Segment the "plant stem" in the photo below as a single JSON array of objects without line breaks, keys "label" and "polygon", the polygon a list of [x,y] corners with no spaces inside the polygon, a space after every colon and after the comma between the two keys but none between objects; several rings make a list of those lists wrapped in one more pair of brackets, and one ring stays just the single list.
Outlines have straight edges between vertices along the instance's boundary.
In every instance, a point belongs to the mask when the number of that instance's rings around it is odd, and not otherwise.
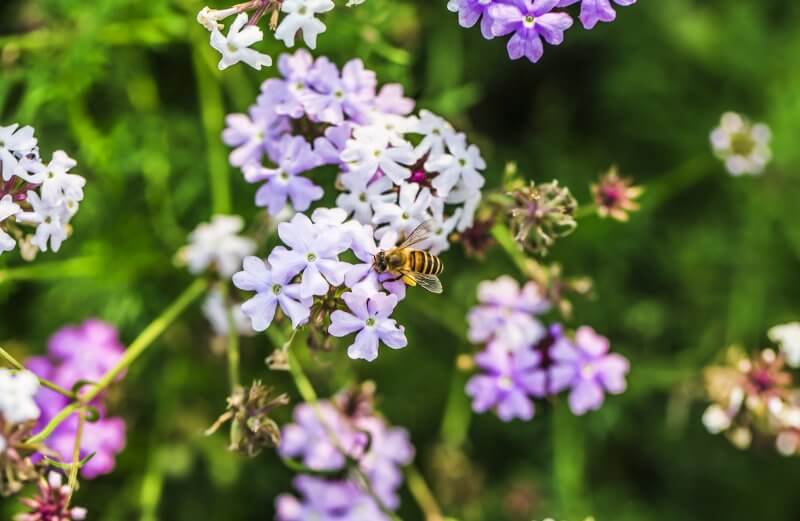
[{"label": "plant stem", "polygon": [[[37,376],[37,378],[41,385],[58,393],[70,399],[76,399],[76,394],[48,380]],[[16,370],[21,371],[25,370],[24,366],[6,351],[2,348],[0,348],[0,357],[4,360]]]},{"label": "plant stem", "polygon": [[240,386],[240,361],[239,338],[238,332],[233,313],[232,307],[228,298],[229,292],[229,288],[226,282],[223,287],[223,297],[228,327],[227,349],[228,367],[228,373],[231,392],[236,391]]},{"label": "plant stem", "polygon": [[443,516],[441,511],[435,498],[421,473],[416,466],[412,464],[406,467],[405,471],[408,487],[425,516],[426,521],[443,521]]},{"label": "plant stem", "polygon": [[586,204],[584,205],[580,205],[573,216],[577,219],[593,216],[597,214],[597,206],[594,204]]},{"label": "plant stem", "polygon": [[69,506],[73,494],[77,485],[77,479],[81,461],[80,454],[81,443],[83,434],[85,419],[85,413],[81,410],[78,414],[78,425],[73,448],[72,461],[68,480],[69,494],[66,500],[66,505]]},{"label": "plant stem", "polygon": [[582,519],[586,514],[583,485],[584,481],[585,461],[585,451],[583,430],[577,425],[577,421],[563,402],[557,401],[554,405],[552,412],[551,432],[553,448],[553,478],[562,514],[569,519]]},{"label": "plant stem", "polygon": [[100,273],[102,265],[99,257],[88,256],[59,261],[45,262],[32,265],[27,265],[10,268],[0,269],[0,284],[15,281],[40,280],[92,277]]},{"label": "plant stem", "polygon": [[67,418],[74,412],[90,402],[107,387],[146,350],[185,309],[206,290],[208,284],[205,279],[197,279],[158,317],[150,323],[130,345],[117,364],[100,378],[86,393],[80,394],[78,400],[68,405],[63,409],[38,433],[27,440],[26,445],[34,445],[43,441]]},{"label": "plant stem", "polygon": [[529,266],[530,261],[525,254],[517,244],[507,226],[498,222],[493,228],[491,232],[493,237],[506,253],[510,259],[524,275],[528,276],[530,271]]}]

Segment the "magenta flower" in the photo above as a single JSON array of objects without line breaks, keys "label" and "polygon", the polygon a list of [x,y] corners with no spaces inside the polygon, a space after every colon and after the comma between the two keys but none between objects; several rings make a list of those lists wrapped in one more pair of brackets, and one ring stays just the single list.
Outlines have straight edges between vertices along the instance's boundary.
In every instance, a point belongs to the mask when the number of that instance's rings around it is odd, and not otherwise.
[{"label": "magenta flower", "polygon": [[331,315],[331,323],[328,330],[331,335],[338,337],[346,336],[353,333],[357,333],[355,341],[348,349],[348,356],[353,359],[363,359],[371,362],[377,358],[379,341],[393,349],[397,349],[405,347],[407,343],[403,327],[398,325],[390,316],[398,301],[398,296],[381,293],[370,294],[359,291],[344,293],[342,297],[351,312],[336,310]]},{"label": "magenta flower", "polygon": [[533,402],[527,396],[544,396],[546,392],[546,372],[540,367],[541,355],[531,349],[521,349],[514,351],[509,351],[499,344],[493,343],[484,351],[475,355],[475,363],[485,372],[474,376],[467,382],[466,393],[473,398],[472,407],[475,412],[481,413],[493,409],[502,420],[507,422],[517,418],[524,420],[532,419],[535,411]]},{"label": "magenta flower", "polygon": [[[581,8],[580,19],[585,29],[590,30],[599,22],[610,22],[614,21],[616,17],[616,13],[611,3],[611,0],[561,0],[557,7],[565,7],[576,3],[581,2]],[[615,3],[621,6],[629,6],[635,3],[637,0],[614,0]]]},{"label": "magenta flower", "polygon": [[242,304],[242,312],[251,320],[253,329],[257,331],[264,331],[270,326],[278,305],[291,320],[294,328],[309,319],[312,298],[305,299],[300,297],[300,284],[289,284],[289,277],[278,278],[268,267],[265,261],[254,256],[247,256],[243,262],[243,270],[233,275],[233,283],[237,288],[247,291],[255,291],[256,295]]},{"label": "magenta flower", "polygon": [[[68,390],[80,380],[97,381],[118,362],[124,351],[114,326],[92,318],[79,326],[67,326],[58,331],[49,339],[47,356],[33,357],[26,361],[26,366],[38,376],[53,381]],[[79,455],[83,458],[94,452],[94,456],[81,470],[82,477],[90,479],[109,473],[115,468],[115,456],[124,449],[126,442],[126,426],[123,419],[115,417],[106,417],[102,394],[91,403],[100,413],[101,419],[93,423],[85,422]],[[59,425],[45,443],[48,447],[59,454],[63,461],[71,461],[78,425],[78,417],[74,415]],[[42,412],[36,427],[38,432],[68,403],[67,397],[42,387],[36,395],[36,401]]]},{"label": "magenta flower", "polygon": [[581,326],[576,332],[574,344],[566,341],[556,343],[551,351],[551,355],[555,364],[562,366],[563,376],[571,375],[569,405],[574,414],[581,415],[588,411],[598,409],[603,403],[605,393],[620,394],[626,389],[625,376],[629,370],[629,360],[618,354],[609,354],[609,339],[597,334],[590,326]]},{"label": "magenta flower", "polygon": [[537,62],[543,55],[543,48],[542,39],[552,45],[558,45],[563,42],[563,32],[572,26],[572,19],[568,14],[561,12],[551,12],[558,6],[559,0],[513,0],[507,4],[495,4],[489,7],[489,12],[493,19],[492,31],[497,36],[502,36],[514,33],[507,45],[508,54],[511,59],[518,59],[524,56],[533,62]]}]

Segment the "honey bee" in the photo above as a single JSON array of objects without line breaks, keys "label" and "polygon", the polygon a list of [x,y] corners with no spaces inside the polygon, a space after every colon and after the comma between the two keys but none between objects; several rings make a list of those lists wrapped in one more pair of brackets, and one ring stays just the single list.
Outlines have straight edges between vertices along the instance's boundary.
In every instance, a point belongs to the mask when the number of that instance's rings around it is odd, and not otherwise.
[{"label": "honey bee", "polygon": [[426,240],[434,232],[435,220],[429,219],[420,224],[411,232],[403,243],[394,248],[379,251],[373,258],[373,269],[378,273],[388,272],[396,276],[396,280],[402,279],[407,286],[419,286],[433,293],[442,293],[443,289],[438,276],[443,270],[443,263],[438,257],[422,250],[412,249],[414,245]]}]

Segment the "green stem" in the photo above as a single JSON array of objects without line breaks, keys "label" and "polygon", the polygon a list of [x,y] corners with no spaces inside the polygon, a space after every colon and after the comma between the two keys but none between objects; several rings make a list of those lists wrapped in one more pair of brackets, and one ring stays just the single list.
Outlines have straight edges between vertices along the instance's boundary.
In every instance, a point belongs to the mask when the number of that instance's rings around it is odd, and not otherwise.
[{"label": "green stem", "polygon": [[197,279],[158,317],[150,323],[130,345],[117,364],[100,378],[87,392],[80,395],[79,400],[72,403],[63,409],[38,433],[26,441],[28,445],[34,445],[43,441],[67,418],[73,413],[90,402],[107,387],[143,353],[178,317],[191,303],[204,293],[208,285],[206,279]]},{"label": "green stem", "polygon": [[66,501],[67,508],[69,506],[77,484],[78,472],[81,466],[80,450],[84,427],[85,419],[85,415],[83,411],[78,413],[78,425],[73,448],[72,461],[69,474],[68,482],[69,492]]},{"label": "green stem", "polygon": [[452,447],[460,447],[466,439],[472,415],[472,410],[467,396],[464,390],[466,384],[467,378],[466,374],[460,370],[454,364],[447,401],[445,407],[441,427],[440,435],[445,444]]},{"label": "green stem", "polygon": [[501,223],[496,223],[491,231],[492,235],[508,256],[521,272],[526,276],[529,272],[529,261],[513,237],[508,227]]},{"label": "green stem", "polygon": [[[212,201],[212,207],[214,214],[230,214],[232,208],[229,178],[229,167],[226,154],[219,137],[223,129],[224,114],[221,90],[209,64],[214,61],[208,57],[210,50],[207,43],[204,30],[202,39],[196,36],[192,54],[199,99],[201,116],[205,134]],[[199,35],[201,31],[194,31]]]},{"label": "green stem", "polygon": [[553,448],[553,475],[557,496],[561,506],[562,514],[569,519],[582,519],[586,514],[583,489],[585,465],[585,448],[583,430],[577,423],[576,419],[563,401],[556,401],[553,408],[551,432]]},{"label": "green stem", "polygon": [[228,328],[227,348],[228,368],[228,373],[231,392],[236,391],[240,386],[240,361],[239,338],[237,327],[234,317],[233,310],[228,298],[229,292],[228,284],[224,284],[222,292],[225,309]]},{"label": "green stem", "polygon": [[597,206],[594,204],[588,204],[579,206],[574,215],[575,219],[579,219],[583,218],[597,215]]},{"label": "green stem", "polygon": [[426,521],[443,521],[443,516],[441,510],[434,496],[420,471],[413,465],[408,465],[405,470],[406,479],[409,489],[425,516]]},{"label": "green stem", "polygon": [[[46,379],[36,376],[41,385],[58,393],[70,399],[76,399],[76,394]],[[25,370],[24,366],[6,351],[2,348],[0,348],[0,357],[4,360],[16,370],[21,371]]]}]

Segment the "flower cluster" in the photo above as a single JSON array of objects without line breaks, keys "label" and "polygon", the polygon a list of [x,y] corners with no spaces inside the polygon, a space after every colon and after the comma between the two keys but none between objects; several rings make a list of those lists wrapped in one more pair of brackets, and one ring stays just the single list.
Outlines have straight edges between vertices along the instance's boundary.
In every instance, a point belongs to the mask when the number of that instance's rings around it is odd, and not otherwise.
[{"label": "flower cluster", "polygon": [[55,471],[51,471],[46,478],[41,477],[38,487],[38,495],[34,498],[26,498],[21,500],[22,504],[27,508],[28,512],[18,514],[14,517],[14,521],[81,521],[86,519],[87,511],[81,507],[69,507],[69,500],[71,491],[68,485],[64,484],[62,475]]},{"label": "flower cluster", "polygon": [[704,412],[702,420],[707,430],[713,434],[724,433],[734,445],[740,448],[749,448],[755,433],[774,439],[777,450],[785,456],[800,454],[800,389],[794,383],[794,373],[788,369],[800,367],[800,322],[772,327],[768,336],[780,346],[780,353],[768,347],[750,358],[738,348],[728,349],[726,364],[707,368],[705,372],[706,393],[712,402]]},{"label": "flower cluster", "polygon": [[[506,46],[510,59],[518,59],[524,57],[535,63],[542,57],[544,50],[543,41],[551,45],[558,45],[563,42],[564,32],[573,25],[573,18],[563,9],[577,3],[581,3],[580,20],[586,30],[590,30],[599,22],[610,22],[616,19],[616,13],[611,0],[449,0],[447,6],[450,11],[458,13],[460,26],[470,29],[480,20],[482,36],[487,39],[512,34]],[[617,4],[623,6],[632,5],[637,0],[612,0]]]},{"label": "flower cluster", "polygon": [[[356,333],[354,342],[347,351],[351,358],[372,361],[377,357],[379,341],[394,349],[406,346],[404,330],[390,317],[396,305],[405,294],[405,285],[387,273],[378,274],[373,267],[373,257],[380,249],[396,245],[397,234],[388,232],[377,245],[372,227],[348,219],[345,210],[320,208],[314,211],[311,218],[299,213],[289,221],[278,225],[278,235],[285,245],[274,248],[266,261],[253,256],[244,258],[243,270],[233,276],[234,286],[246,291],[255,291],[256,295],[242,305],[242,312],[251,319],[253,330],[263,331],[271,325],[278,309],[291,320],[293,329],[310,322],[313,328],[326,328],[329,334],[339,338]],[[341,255],[349,251],[357,262],[348,262],[340,259]]]},{"label": "flower cluster", "polygon": [[[84,177],[69,172],[77,163],[63,151],[56,151],[47,165],[41,159],[33,128],[29,126],[20,127],[17,123],[6,127],[0,126],[0,255],[13,249],[19,241],[23,258],[31,261],[38,251],[46,252],[48,248],[57,252],[72,230],[69,223],[78,210],[79,203],[83,198]],[[35,227],[35,233],[26,235],[22,225]]]},{"label": "flower cluster", "polygon": [[339,394],[329,401],[298,405],[294,412],[294,423],[285,426],[279,451],[284,458],[293,459],[315,472],[334,474],[341,470],[340,476],[328,479],[303,475],[297,477],[294,484],[303,497],[299,499],[286,493],[276,499],[278,521],[300,521],[310,519],[366,519],[378,521],[388,519],[381,511],[381,507],[391,510],[397,509],[400,501],[397,492],[403,480],[401,467],[410,463],[415,454],[405,429],[390,426],[372,410],[371,396],[365,396],[364,389],[353,392]]},{"label": "flower cluster", "polygon": [[17,447],[29,433],[34,421],[40,417],[40,411],[35,402],[35,396],[40,387],[38,378],[29,371],[14,372],[0,367],[0,497],[19,491],[25,482],[33,480],[38,475],[31,461],[17,450]]},{"label": "flower cluster", "polygon": [[741,115],[733,112],[725,112],[721,118],[720,125],[711,132],[710,139],[713,151],[716,156],[725,162],[726,169],[732,176],[751,175],[758,175],[762,173],[772,157],[769,145],[771,138],[771,132],[768,126],[762,123],[753,124],[748,119]]},{"label": "flower cluster", "polygon": [[[276,39],[281,40],[289,48],[294,47],[298,33],[302,33],[303,40],[309,48],[315,49],[317,37],[328,28],[317,16],[333,10],[336,4],[331,0],[250,0],[229,8],[219,10],[205,7],[197,14],[197,21],[211,32],[210,45],[222,55],[218,66],[221,71],[241,61],[258,70],[263,66],[272,66],[272,58],[249,47],[263,40],[264,36],[257,23],[268,13],[270,31],[274,31]],[[219,22],[236,14],[226,36],[222,34],[224,26]],[[361,4],[365,0],[350,0],[346,5],[350,7]]]},{"label": "flower cluster", "polygon": [[495,281],[484,281],[478,287],[479,305],[473,308],[468,315],[469,337],[472,342],[485,345],[485,349],[475,356],[475,363],[481,371],[467,382],[466,393],[471,396],[473,409],[480,413],[493,409],[504,422],[516,418],[527,420],[533,418],[535,410],[532,399],[550,396],[569,389],[569,406],[574,414],[581,415],[602,405],[606,393],[621,394],[626,388],[625,376],[629,369],[628,361],[620,355],[609,353],[609,341],[587,326],[578,327],[573,339],[567,336],[558,323],[546,328],[536,316],[550,309],[550,302],[543,297],[537,285],[531,282],[520,288],[517,282],[508,276],[502,276]]},{"label": "flower cluster", "polygon": [[462,231],[471,226],[484,182],[481,172],[486,166],[478,148],[441,117],[424,110],[417,116],[410,115],[415,103],[404,96],[402,88],[395,84],[385,85],[377,92],[375,72],[365,69],[361,60],[351,60],[341,70],[324,56],[314,60],[308,52],[301,50],[291,55],[282,55],[279,61],[280,79],[269,79],[261,86],[262,93],[247,114],[229,114],[223,140],[234,149],[230,155],[231,165],[241,168],[247,181],[261,184],[255,195],[255,203],[275,216],[289,204],[297,211],[303,212],[324,195],[324,190],[304,174],[319,171],[324,182],[324,166],[333,167],[339,174],[328,178],[340,193],[335,203],[360,223],[374,225],[378,239],[391,230],[407,234],[426,219],[436,221],[436,236],[427,246],[434,254],[449,248],[448,235],[455,230]]},{"label": "flower cluster", "polygon": [[[47,356],[34,357],[27,360],[26,365],[32,372],[69,390],[80,382],[96,382],[120,360],[124,350],[115,327],[98,320],[88,320],[78,326],[67,326],[56,332],[49,340]],[[112,472],[115,464],[115,455],[124,449],[126,428],[124,420],[117,417],[107,417],[102,394],[90,404],[97,409],[101,416],[97,421],[85,423],[82,430],[80,457],[84,458],[90,454],[95,454],[81,469],[81,474],[89,479]],[[77,415],[73,415],[61,423],[47,440],[45,444],[65,461],[71,461],[79,422]],[[41,388],[36,395],[36,401],[43,414],[39,419],[38,429],[42,428],[70,402],[68,398],[47,388]]]}]

